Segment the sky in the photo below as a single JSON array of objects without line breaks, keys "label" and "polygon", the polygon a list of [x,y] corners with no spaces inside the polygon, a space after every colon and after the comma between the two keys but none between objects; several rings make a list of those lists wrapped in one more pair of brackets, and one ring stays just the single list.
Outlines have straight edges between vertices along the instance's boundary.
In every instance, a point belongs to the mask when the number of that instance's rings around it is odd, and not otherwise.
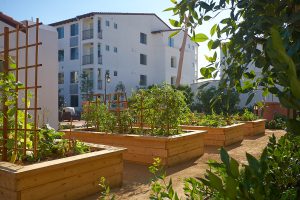
[{"label": "sky", "polygon": [[[175,19],[172,12],[162,12],[167,8],[172,7],[172,4],[170,0],[0,0],[0,11],[10,16],[19,21],[38,18],[45,24],[47,24],[75,17],[75,16],[91,12],[129,12],[155,13],[168,24],[170,18]],[[199,64],[198,62],[199,67],[204,66],[207,64],[203,55],[211,54],[208,50],[205,43],[201,43],[199,47]],[[198,28],[197,31],[209,35],[209,32],[214,23],[208,23]]]}]

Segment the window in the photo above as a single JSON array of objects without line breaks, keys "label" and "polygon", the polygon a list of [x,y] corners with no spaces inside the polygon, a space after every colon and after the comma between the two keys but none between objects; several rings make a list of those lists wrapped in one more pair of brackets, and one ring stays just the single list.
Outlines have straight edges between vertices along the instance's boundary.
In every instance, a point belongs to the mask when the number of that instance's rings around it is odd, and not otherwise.
[{"label": "window", "polygon": [[114,23],[114,28],[117,29],[118,27],[117,23]]},{"label": "window", "polygon": [[70,72],[70,83],[78,83],[78,72],[77,71],[74,71]]},{"label": "window", "polygon": [[98,83],[98,90],[102,90],[103,86],[102,88],[102,73],[101,68],[98,68],[98,79],[97,77],[98,81],[97,79]]},{"label": "window", "polygon": [[114,47],[114,52],[117,53],[117,47]]},{"label": "window", "polygon": [[58,27],[57,29],[58,35],[58,39],[60,39],[64,38],[64,27]]},{"label": "window", "polygon": [[69,27],[71,28],[71,32],[70,32],[72,37],[73,36],[79,35],[78,34],[78,24],[76,23],[77,24],[73,24]]},{"label": "window", "polygon": [[174,47],[174,38],[169,38],[168,43],[169,48],[170,47]]},{"label": "window", "polygon": [[171,59],[171,68],[176,68],[177,66],[176,61],[176,57],[172,56]]},{"label": "window", "polygon": [[114,71],[114,76],[117,76],[118,74],[118,72],[116,71]]},{"label": "window", "polygon": [[140,43],[143,44],[147,44],[147,35],[144,33],[140,33]]},{"label": "window", "polygon": [[140,80],[139,85],[142,86],[147,86],[147,76],[145,75],[140,75]]},{"label": "window", "polygon": [[78,54],[78,47],[74,47],[76,48],[71,48],[71,60],[73,60],[78,59],[79,55]]},{"label": "window", "polygon": [[110,47],[109,49],[109,45],[106,45],[106,51],[109,51]]},{"label": "window", "polygon": [[171,79],[171,85],[175,85],[176,81],[176,76],[172,76]]},{"label": "window", "polygon": [[59,62],[64,61],[64,50],[58,50],[58,60]]},{"label": "window", "polygon": [[106,26],[109,27],[110,25],[109,21],[107,19],[106,21]]},{"label": "window", "polygon": [[143,54],[140,54],[140,64],[145,65],[147,65],[147,55]]},{"label": "window", "polygon": [[79,103],[78,102],[78,95],[70,95],[70,103],[71,107],[78,107]]},{"label": "window", "polygon": [[64,84],[64,73],[63,72],[59,72],[58,75],[58,84]]}]

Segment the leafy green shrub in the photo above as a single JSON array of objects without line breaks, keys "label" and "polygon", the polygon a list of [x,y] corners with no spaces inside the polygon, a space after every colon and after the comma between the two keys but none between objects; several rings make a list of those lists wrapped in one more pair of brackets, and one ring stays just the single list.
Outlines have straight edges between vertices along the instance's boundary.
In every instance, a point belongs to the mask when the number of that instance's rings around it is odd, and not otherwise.
[{"label": "leafy green shrub", "polygon": [[98,131],[110,132],[114,132],[117,122],[116,123],[116,118],[113,113],[109,112],[107,106],[101,103],[92,103],[84,105],[83,110],[82,119],[86,121],[87,127],[92,126]]},{"label": "leafy green shrub", "polygon": [[195,108],[197,111],[206,113],[207,114],[217,113],[218,114],[224,113],[225,114],[231,114],[236,113],[237,109],[237,106],[240,100],[239,95],[236,91],[232,90],[220,90],[215,87],[211,87],[207,89],[200,88],[197,93],[196,98],[198,102]]},{"label": "leafy green shrub", "polygon": [[220,127],[234,124],[236,121],[230,116],[226,116],[222,114],[217,114],[213,113],[209,115],[204,114],[200,114],[196,115],[193,121],[193,122],[190,123],[193,125],[201,126],[216,127]]},{"label": "leafy green shrub", "polygon": [[279,115],[275,115],[274,119],[266,122],[266,128],[269,129],[282,129],[282,130],[286,129],[287,125],[286,123],[287,118],[283,116]]},{"label": "leafy green shrub", "polygon": [[252,112],[247,109],[245,109],[243,113],[239,115],[240,114],[238,114],[234,116],[236,120],[243,121],[253,121],[259,119],[259,117]]}]

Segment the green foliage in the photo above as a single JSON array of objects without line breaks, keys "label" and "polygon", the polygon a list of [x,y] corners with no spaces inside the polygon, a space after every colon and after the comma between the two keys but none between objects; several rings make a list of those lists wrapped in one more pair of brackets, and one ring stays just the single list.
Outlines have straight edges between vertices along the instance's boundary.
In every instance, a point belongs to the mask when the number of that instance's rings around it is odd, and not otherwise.
[{"label": "green foliage", "polygon": [[240,100],[239,95],[236,91],[232,90],[224,90],[216,89],[215,87],[211,87],[207,89],[199,88],[201,89],[199,89],[196,97],[198,102],[196,109],[201,112],[203,112],[207,114],[215,113],[220,114],[222,113],[227,114],[232,114],[236,112],[237,110],[237,106]]},{"label": "green foliage", "polygon": [[131,96],[129,107],[132,112],[134,116],[140,124],[145,124],[151,128],[151,134],[160,135],[171,135],[179,133],[179,126],[182,121],[185,120],[190,111],[186,104],[184,96],[182,92],[172,88],[170,85],[164,84],[160,86],[156,85],[146,90],[139,90]]},{"label": "green foliage", "polygon": [[[279,97],[280,102],[284,107],[300,111],[300,65],[298,64],[300,59],[299,17],[300,11],[298,1],[290,0],[277,0],[271,1],[263,0],[241,1],[234,0],[206,1],[198,0],[192,1],[186,0],[182,0],[178,2],[174,2],[174,7],[168,10],[172,12],[179,17],[177,25],[179,27],[188,26],[195,40],[197,37],[196,28],[204,23],[209,23],[213,20],[218,20],[217,16],[221,16],[219,23],[212,25],[210,42],[209,40],[207,48],[211,50],[220,45],[222,57],[217,59],[217,51],[214,51],[213,56],[205,56],[209,63],[208,67],[200,69],[202,74],[205,78],[216,77],[220,68],[223,71],[220,83],[220,88],[234,88],[240,93],[249,93],[248,103],[253,99],[254,93],[258,90],[263,90],[263,97],[271,93]],[[299,134],[300,120],[293,119],[288,121],[289,129],[292,133]],[[184,20],[186,16],[190,16],[188,24],[185,24]],[[259,73],[252,69],[258,69]],[[204,36],[201,34],[203,38],[209,38]]]},{"label": "green foliage", "polygon": [[286,129],[287,125],[286,120],[287,122],[287,118],[284,116],[279,115],[275,115],[274,119],[266,122],[266,128],[269,129],[282,129],[282,130]]},{"label": "green foliage", "polygon": [[[191,108],[194,100],[194,93],[192,91],[191,87],[188,85],[179,85],[176,89],[183,92],[183,93],[185,97],[185,101],[188,107]],[[174,87],[175,89],[175,86],[171,86]]]},{"label": "green foliage", "polygon": [[111,195],[110,191],[110,187],[106,184],[106,180],[103,176],[102,178],[101,176],[99,185],[100,187],[101,193],[99,198],[96,199],[99,200],[115,200],[115,195]]},{"label": "green foliage", "polygon": [[115,88],[115,92],[126,92],[125,86],[121,80],[116,86]]},{"label": "green foliage", "polygon": [[89,101],[93,99],[92,95],[93,93],[93,81],[85,71],[83,71],[83,72],[80,76],[80,89],[82,93],[82,98]]},{"label": "green foliage", "polygon": [[242,121],[254,121],[260,118],[252,112],[247,109],[245,109],[243,113],[239,115],[240,114],[238,114],[233,117],[237,120]]},{"label": "green foliage", "polygon": [[98,102],[99,103],[93,102],[95,103],[90,103],[83,106],[83,108],[82,119],[86,121],[87,126],[93,126],[97,131],[106,132],[114,132],[117,123],[116,118],[113,113],[109,112],[107,106],[103,104]]},{"label": "green foliage", "polygon": [[196,114],[192,120],[191,124],[199,126],[217,127],[221,127],[234,124],[236,121],[230,116],[226,116],[222,114],[219,115],[214,113],[210,115],[202,114]]},{"label": "green foliage", "polygon": [[172,186],[172,180],[170,179],[171,180],[167,183],[165,182],[166,176],[165,172],[161,164],[161,160],[158,158],[154,158],[154,160],[153,164],[149,168],[150,173],[154,176],[151,181],[151,190],[150,199],[153,200],[179,200],[178,194],[175,192]]}]

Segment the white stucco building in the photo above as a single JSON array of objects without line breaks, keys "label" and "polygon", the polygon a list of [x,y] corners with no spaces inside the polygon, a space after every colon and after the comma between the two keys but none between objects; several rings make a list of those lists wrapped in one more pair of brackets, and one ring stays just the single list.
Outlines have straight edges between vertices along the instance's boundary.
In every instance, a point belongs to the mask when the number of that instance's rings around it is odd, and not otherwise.
[{"label": "white stucco building", "polygon": [[[39,112],[39,125],[46,123],[50,124],[54,128],[58,128],[58,99],[57,92],[58,94],[57,77],[58,69],[57,52],[58,48],[57,41],[57,34],[56,29],[50,26],[44,25],[39,25],[39,41],[43,44],[39,46],[38,63],[43,65],[38,69],[38,83],[41,87],[38,91],[38,105],[41,109]],[[15,29],[18,24],[22,27],[25,22],[19,22],[8,16],[0,12],[0,33],[4,33],[4,27],[9,27],[10,31],[11,30]],[[35,48],[28,48],[28,65],[35,65]],[[36,35],[35,34],[35,28],[30,28],[29,33],[28,44],[35,44]],[[25,50],[23,49],[19,51],[19,67],[25,67]],[[28,86],[33,86],[34,82],[34,70],[28,70]],[[19,46],[25,46],[25,38],[26,36],[25,31],[20,31],[19,36]],[[10,36],[10,48],[16,48],[16,37],[14,32]],[[24,84],[24,70],[19,73],[20,81]],[[2,51],[4,47],[4,41],[3,36],[0,39],[0,51]],[[10,55],[13,59],[15,56],[15,51],[10,51]],[[34,101],[34,96],[31,100],[31,106]],[[29,25],[33,23],[33,22],[28,21]]]},{"label": "white stucco building", "polygon": [[[147,13],[111,13],[93,12],[62,21],[50,24],[57,29],[58,33],[59,87],[59,94],[60,104],[64,103],[66,106],[79,107],[81,106],[82,97],[80,89],[80,77],[82,73],[88,74],[88,80],[91,84],[93,93],[104,93],[104,84],[105,74],[108,73],[112,81],[107,84],[107,93],[113,92],[117,83],[122,82],[125,86],[127,93],[131,93],[134,89],[164,82],[173,84],[176,80],[179,58],[179,51],[183,36],[182,32],[170,39],[169,35],[175,30],[170,27],[155,14]],[[185,53],[181,84],[191,84],[196,78],[198,62],[198,45],[188,38]]]}]

